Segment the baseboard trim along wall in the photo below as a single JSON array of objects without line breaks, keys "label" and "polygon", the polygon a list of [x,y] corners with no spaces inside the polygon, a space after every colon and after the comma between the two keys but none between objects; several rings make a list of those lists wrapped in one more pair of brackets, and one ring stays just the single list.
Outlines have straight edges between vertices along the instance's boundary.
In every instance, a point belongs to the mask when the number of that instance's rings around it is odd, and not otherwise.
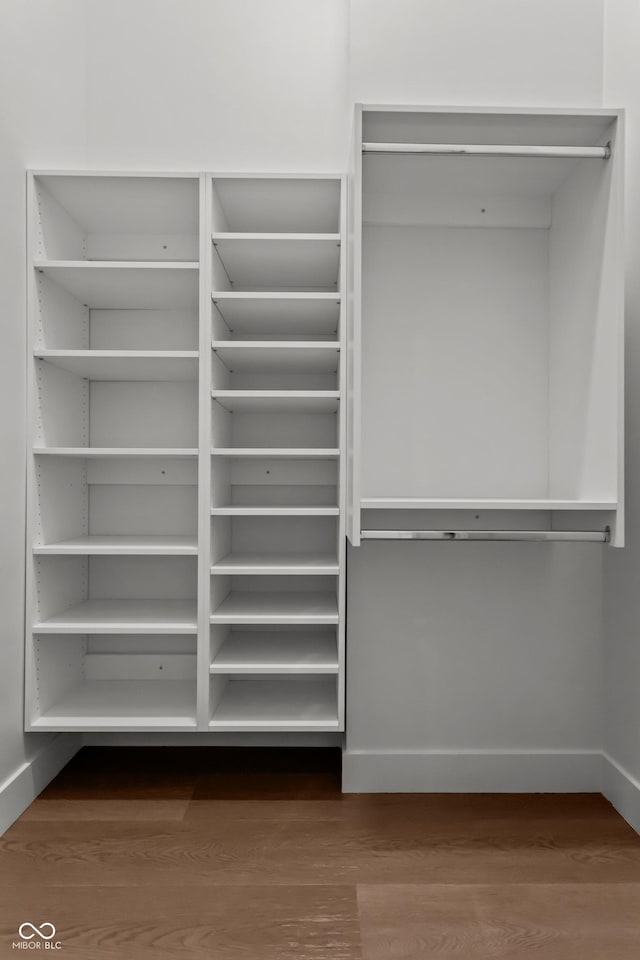
[{"label": "baseboard trim along wall", "polygon": [[640,782],[606,752],[602,756],[602,769],[601,792],[612,804],[617,811],[630,825],[640,835]]},{"label": "baseboard trim along wall", "polygon": [[599,792],[601,788],[602,755],[600,751],[579,750],[575,751],[382,751],[346,750],[343,755],[343,789],[344,793],[369,792]]},{"label": "baseboard trim along wall", "polygon": [[1,836],[82,747],[82,736],[74,734],[62,734],[47,742],[35,755],[25,762],[7,779],[0,786],[0,834]]}]

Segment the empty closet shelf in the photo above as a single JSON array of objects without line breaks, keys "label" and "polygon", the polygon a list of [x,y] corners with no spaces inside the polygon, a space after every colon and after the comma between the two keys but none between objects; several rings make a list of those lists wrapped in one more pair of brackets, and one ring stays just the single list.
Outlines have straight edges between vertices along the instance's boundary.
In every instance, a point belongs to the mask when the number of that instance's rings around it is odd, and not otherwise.
[{"label": "empty closet shelf", "polygon": [[133,447],[110,447],[106,448],[92,447],[35,446],[33,452],[37,455],[63,456],[81,458],[108,458],[115,459],[148,457],[163,458],[196,458],[198,454],[197,448],[155,448]]},{"label": "empty closet shelf", "polygon": [[213,390],[212,395],[213,399],[230,412],[258,412],[262,413],[283,412],[305,412],[316,413],[336,412],[339,405],[340,391],[320,390]]},{"label": "empty closet shelf", "polygon": [[304,459],[330,459],[339,458],[339,448],[272,448],[266,447],[254,448],[226,447],[228,448],[216,448],[211,450],[212,456],[237,457],[250,457]]},{"label": "empty closet shelf", "polygon": [[256,288],[264,286],[268,289],[291,288],[331,288],[337,286],[339,270],[340,235],[336,233],[323,234],[293,233],[213,233],[212,238],[213,246],[229,279],[238,288]]},{"label": "empty closet shelf", "polygon": [[434,509],[471,510],[502,510],[579,511],[583,510],[604,511],[616,509],[617,503],[611,500],[545,499],[505,499],[459,498],[455,499],[423,498],[393,498],[376,497],[361,499],[361,509],[402,510]]},{"label": "empty closet shelf", "polygon": [[320,593],[292,592],[231,592],[213,612],[210,619],[212,623],[338,623],[339,619],[335,592]]},{"label": "empty closet shelf", "polygon": [[64,289],[84,305],[93,309],[177,308],[187,306],[198,306],[198,262],[106,261],[67,261],[35,260],[34,265],[37,272],[44,275]]},{"label": "empty closet shelf", "polygon": [[45,710],[41,716],[33,721],[33,728],[57,730],[88,729],[125,729],[130,730],[145,729],[168,730],[175,728],[196,728],[194,682],[179,680],[89,680],[81,684]]},{"label": "empty closet shelf", "polygon": [[88,600],[67,609],[62,612],[35,623],[33,627],[34,633],[132,633],[195,634],[197,630],[196,600],[146,600],[110,599],[106,600]]},{"label": "empty closet shelf", "polygon": [[341,300],[339,294],[307,292],[287,293],[260,292],[244,293],[215,291],[212,296],[214,305],[231,333],[246,336],[254,335],[258,341],[263,333],[292,338],[337,335]]},{"label": "empty closet shelf", "polygon": [[231,506],[215,506],[211,508],[212,516],[331,516],[339,516],[339,508],[332,506],[251,506],[233,505]]},{"label": "empty closet shelf", "polygon": [[211,729],[338,729],[338,722],[335,680],[322,681],[315,679],[296,681],[271,679],[241,679],[228,682],[214,711],[210,723]]},{"label": "empty closet shelf", "polygon": [[234,631],[230,633],[210,665],[210,673],[237,674],[243,673],[254,674],[337,674],[339,669],[335,632],[317,630],[288,632],[244,632]]},{"label": "empty closet shelf", "polygon": [[337,558],[329,554],[325,555],[296,553],[298,554],[231,554],[214,563],[211,567],[211,574],[248,575],[330,575],[337,576],[339,572],[339,566]]},{"label": "empty closet shelf", "polygon": [[298,341],[242,341],[212,340],[212,350],[229,370],[236,373],[328,373],[337,371],[339,358],[340,344],[335,341],[309,341],[302,343]]},{"label": "empty closet shelf", "polygon": [[197,555],[197,537],[186,535],[90,535],[58,541],[53,543],[36,545],[33,550],[34,554],[41,555],[53,554],[70,555]]},{"label": "empty closet shelf", "polygon": [[34,351],[35,357],[88,380],[111,381],[151,381],[196,380],[198,375],[198,351],[151,351],[129,350],[73,350],[43,349]]}]

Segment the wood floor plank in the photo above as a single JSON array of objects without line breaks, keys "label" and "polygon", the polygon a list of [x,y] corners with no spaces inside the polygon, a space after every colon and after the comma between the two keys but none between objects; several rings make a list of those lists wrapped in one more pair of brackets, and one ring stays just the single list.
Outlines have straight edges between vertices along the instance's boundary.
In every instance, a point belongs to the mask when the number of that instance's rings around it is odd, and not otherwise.
[{"label": "wood floor plank", "polygon": [[357,892],[362,943],[363,960],[429,960],[440,957],[455,960],[494,960],[483,927],[475,897],[476,887],[445,885],[380,885],[358,885]]},{"label": "wood floor plank", "polygon": [[165,887],[161,888],[129,886],[89,889],[13,885],[0,887],[0,958],[19,955],[10,948],[21,922],[32,917],[34,923],[50,922],[56,925],[56,937],[62,945],[59,955],[72,960],[178,960],[182,957],[201,960],[361,960],[360,938],[354,887],[246,887],[218,888],[214,897],[208,888]]},{"label": "wood floor plank", "polygon": [[212,822],[206,831],[201,827],[190,829],[179,822],[57,822],[54,830],[48,822],[17,821],[0,840],[0,883],[37,883],[43,885],[88,886],[117,886],[140,885],[161,887],[271,883],[272,870],[273,836],[280,825],[258,822],[248,831],[245,822]]},{"label": "wood floor plank", "polygon": [[93,799],[37,798],[24,813],[21,818],[22,822],[40,821],[48,822],[71,821],[69,822],[96,821],[106,822],[113,821],[143,822],[164,821],[182,821],[190,802],[188,797],[173,799],[146,799],[127,798]]},{"label": "wood floor plank", "polygon": [[0,841],[0,877],[54,884],[120,885],[124,883],[208,885],[263,883],[287,884],[414,883],[441,883],[460,884],[640,882],[640,840],[617,815],[599,826],[586,819],[576,821],[562,817],[529,822],[513,818],[478,823],[472,818],[447,826],[442,816],[433,822],[403,816],[401,805],[394,815],[353,821],[257,819],[250,821],[216,816],[214,804],[207,819],[205,802],[202,809],[197,819],[186,815],[183,821],[126,822],[59,821],[53,831],[46,821],[20,819]]},{"label": "wood floor plank", "polygon": [[553,884],[492,886],[402,885],[357,886],[364,960],[427,960],[435,957],[460,958],[467,960],[626,960],[636,960],[640,954],[640,884],[589,884],[569,885]]}]

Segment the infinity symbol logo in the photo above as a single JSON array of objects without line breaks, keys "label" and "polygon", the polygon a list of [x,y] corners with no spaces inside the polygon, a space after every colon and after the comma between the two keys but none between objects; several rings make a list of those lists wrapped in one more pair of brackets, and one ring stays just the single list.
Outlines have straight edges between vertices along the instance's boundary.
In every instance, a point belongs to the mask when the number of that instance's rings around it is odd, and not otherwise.
[{"label": "infinity symbol logo", "polygon": [[[56,928],[52,923],[46,922],[42,923],[39,928],[29,922],[24,922],[19,928],[19,935],[25,940],[32,940],[34,936],[38,935],[42,940],[50,940],[56,935]],[[46,934],[45,928],[48,928],[51,932]],[[33,932],[30,933],[24,932],[29,929]]]}]

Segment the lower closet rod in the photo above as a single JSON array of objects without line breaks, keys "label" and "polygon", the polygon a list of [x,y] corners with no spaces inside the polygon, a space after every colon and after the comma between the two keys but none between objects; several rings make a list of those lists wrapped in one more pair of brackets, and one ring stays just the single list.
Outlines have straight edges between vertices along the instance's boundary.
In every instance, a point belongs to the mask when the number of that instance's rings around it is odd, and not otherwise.
[{"label": "lower closet rod", "polygon": [[608,527],[603,531],[528,530],[383,530],[361,530],[361,539],[382,540],[469,540],[511,541],[542,541],[547,542],[560,541],[608,542],[610,538],[610,531]]}]

